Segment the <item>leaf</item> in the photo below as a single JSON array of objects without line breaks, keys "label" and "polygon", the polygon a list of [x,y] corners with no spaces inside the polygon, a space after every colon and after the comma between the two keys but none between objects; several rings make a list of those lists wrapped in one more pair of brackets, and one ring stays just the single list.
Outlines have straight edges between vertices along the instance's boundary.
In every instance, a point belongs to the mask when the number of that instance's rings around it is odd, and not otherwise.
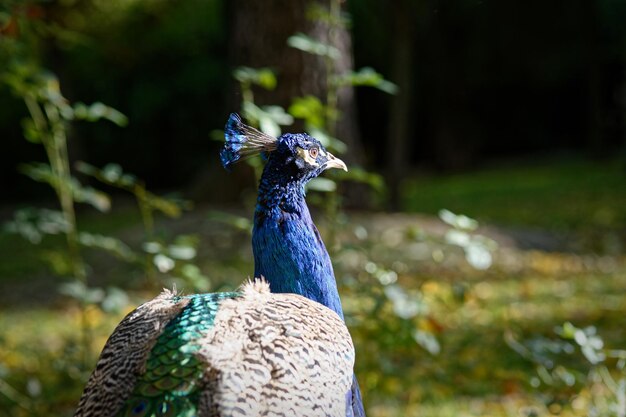
[{"label": "leaf", "polygon": [[23,134],[25,139],[32,143],[37,144],[41,144],[41,135],[35,124],[33,120],[29,118],[22,119]]},{"label": "leaf", "polygon": [[96,121],[101,119],[105,119],[110,121],[121,127],[128,125],[128,118],[123,114],[117,110],[100,102],[96,102],[90,105],[87,105],[81,102],[77,102],[73,107],[73,115],[76,119],[89,121],[91,122]]},{"label": "leaf", "polygon": [[373,172],[370,172],[358,167],[351,167],[348,172],[341,172],[340,175],[342,180],[352,181],[354,182],[366,184],[374,190],[379,193],[383,193],[386,189],[384,179],[381,175]]},{"label": "leaf", "polygon": [[113,237],[85,232],[80,232],[78,236],[79,242],[85,247],[101,249],[111,253],[119,258],[130,262],[135,261],[137,257],[130,247],[120,240]]},{"label": "leaf", "polygon": [[367,86],[373,87],[392,95],[397,93],[398,89],[397,85],[387,80],[379,73],[370,67],[365,67],[355,72],[350,72],[338,77],[336,81],[338,85]]},{"label": "leaf", "polygon": [[83,282],[77,281],[74,281],[62,284],[58,287],[60,293],[71,297],[77,300],[87,303],[92,304],[101,302],[105,296],[105,291],[101,288],[88,288]]},{"label": "leaf", "polygon": [[27,208],[15,212],[13,220],[6,223],[5,228],[8,232],[18,234],[30,242],[36,244],[40,243],[44,235],[55,235],[69,232],[69,226],[65,219],[62,212],[55,210]]},{"label": "leaf", "polygon": [[293,117],[289,114],[280,106],[268,106],[260,107],[250,102],[245,102],[242,107],[242,112],[245,118],[259,125],[260,130],[267,134],[275,137],[279,136],[281,132],[280,125],[289,125],[293,123]]},{"label": "leaf", "polygon": [[274,90],[277,84],[276,76],[272,70],[266,69],[259,71],[257,80],[257,84],[267,90]]},{"label": "leaf", "polygon": [[456,228],[463,230],[472,231],[478,229],[478,222],[475,220],[464,215],[458,215],[446,209],[439,210],[439,216],[441,220],[450,225]]},{"label": "leaf", "polygon": [[21,236],[32,244],[39,244],[41,241],[43,236],[32,224],[24,222],[17,222],[16,220],[5,223],[4,228],[7,232],[17,234]]},{"label": "leaf", "polygon": [[413,338],[417,343],[431,354],[436,355],[440,353],[441,349],[440,345],[436,337],[432,333],[424,331],[419,329],[415,329],[412,333]]},{"label": "leaf", "polygon": [[489,250],[483,246],[478,244],[471,244],[464,248],[467,262],[474,268],[478,270],[485,270],[489,268],[492,264],[492,256]]},{"label": "leaf", "polygon": [[66,219],[61,211],[45,209],[40,209],[37,213],[36,224],[38,230],[45,234],[53,235],[66,233],[71,229]]},{"label": "leaf", "polygon": [[[82,203],[88,203],[100,211],[105,212],[109,210],[111,206],[110,198],[106,194],[91,187],[84,186],[74,177],[70,177],[67,184],[62,184],[70,188],[74,201]],[[21,172],[38,182],[47,183],[57,191],[60,186],[59,179],[52,171],[50,165],[43,163],[32,163],[28,164],[21,164],[19,168]]]},{"label": "leaf", "polygon": [[122,175],[122,169],[120,165],[116,164],[108,164],[102,169],[101,174],[103,178],[112,183],[117,182]]},{"label": "leaf", "polygon": [[110,210],[111,206],[111,201],[108,195],[91,187],[82,186],[79,181],[74,178],[72,178],[71,184],[74,200],[81,203],[87,203],[102,212],[106,212]]},{"label": "leaf", "polygon": [[563,338],[573,340],[578,329],[578,328],[574,326],[571,322],[565,322],[562,326],[556,329],[555,330],[556,333]]},{"label": "leaf", "polygon": [[207,217],[211,220],[220,222],[231,226],[238,230],[243,231],[250,233],[252,230],[252,221],[247,217],[239,216],[224,212],[218,211],[210,211]]},{"label": "leaf", "polygon": [[154,255],[153,262],[154,264],[161,273],[166,273],[172,270],[175,266],[175,261],[169,257],[163,254],[158,254]]},{"label": "leaf", "polygon": [[34,377],[32,377],[28,379],[26,387],[28,395],[31,397],[37,397],[41,395],[42,389],[41,383],[39,379]]},{"label": "leaf", "polygon": [[122,311],[127,305],[128,307],[130,301],[127,293],[122,289],[115,287],[110,287],[106,289],[106,294],[104,298],[100,303],[103,310],[110,313],[114,312],[116,313]]},{"label": "leaf", "polygon": [[143,250],[148,253],[153,254],[154,254],[158,253],[162,251],[163,247],[159,242],[153,241],[148,241],[143,244]]},{"label": "leaf", "polygon": [[307,190],[322,192],[332,192],[336,191],[337,186],[335,181],[328,178],[318,177],[311,180],[306,186]]},{"label": "leaf", "polygon": [[88,175],[106,184],[118,187],[133,192],[132,187],[138,183],[137,178],[131,174],[124,173],[122,167],[118,164],[111,163],[106,165],[101,169],[98,168],[83,161],[78,161],[75,165],[76,170],[86,175]]},{"label": "leaf", "polygon": [[66,252],[59,251],[55,250],[49,250],[42,252],[42,259],[46,262],[53,273],[59,276],[67,276],[72,274],[73,270],[72,264],[72,260]]},{"label": "leaf", "polygon": [[184,260],[190,260],[196,257],[197,252],[195,248],[191,246],[187,245],[170,245],[168,248],[168,252],[169,256],[175,259]]},{"label": "leaf", "polygon": [[339,49],[331,45],[319,41],[303,33],[298,33],[288,38],[287,43],[289,46],[314,55],[323,56],[333,59],[337,59],[341,56]]},{"label": "leaf", "polygon": [[444,237],[446,243],[457,246],[465,248],[465,247],[469,246],[471,239],[470,235],[466,232],[454,229],[449,229],[446,233]]},{"label": "leaf", "polygon": [[[303,97],[298,97],[293,100],[291,105],[288,110],[290,114],[297,118],[303,119],[308,126],[322,129],[325,123],[325,107],[319,98],[311,95],[307,95]],[[326,147],[328,145],[323,143]],[[321,140],[319,137],[315,136],[316,137]]]},{"label": "leaf", "polygon": [[277,80],[273,70],[269,68],[253,68],[245,66],[242,66],[235,69],[232,76],[240,83],[251,84],[257,85],[267,90],[274,90],[277,84]]},{"label": "leaf", "polygon": [[146,203],[151,207],[161,212],[169,217],[176,218],[181,215],[182,209],[178,202],[170,200],[166,198],[160,197],[146,191]]},{"label": "leaf", "polygon": [[193,264],[185,264],[181,269],[181,273],[182,277],[192,284],[195,288],[201,291],[205,291],[209,290],[210,286],[210,281],[208,277],[202,273],[199,267]]},{"label": "leaf", "polygon": [[280,136],[281,132],[280,126],[270,117],[262,113],[259,118],[259,126],[261,131],[271,136],[275,137]]},{"label": "leaf", "polygon": [[261,108],[266,115],[274,120],[277,124],[282,125],[291,125],[294,119],[290,114],[285,111],[283,107],[275,105],[268,105],[266,106],[262,106]]},{"label": "leaf", "polygon": [[34,162],[32,163],[24,164],[20,164],[18,167],[19,171],[35,181],[49,184],[56,189],[57,185],[56,178],[52,172],[50,165],[43,163]]},{"label": "leaf", "polygon": [[394,313],[399,317],[403,319],[409,319],[426,311],[422,301],[416,298],[412,298],[409,294],[405,292],[403,288],[396,284],[392,284],[384,287],[384,292],[388,299],[392,302]]},{"label": "leaf", "polygon": [[328,7],[318,3],[311,2],[307,8],[306,16],[308,20],[317,23],[325,23],[330,26],[346,28],[350,25],[351,21],[350,15],[347,13],[340,13],[336,14],[331,12]]}]

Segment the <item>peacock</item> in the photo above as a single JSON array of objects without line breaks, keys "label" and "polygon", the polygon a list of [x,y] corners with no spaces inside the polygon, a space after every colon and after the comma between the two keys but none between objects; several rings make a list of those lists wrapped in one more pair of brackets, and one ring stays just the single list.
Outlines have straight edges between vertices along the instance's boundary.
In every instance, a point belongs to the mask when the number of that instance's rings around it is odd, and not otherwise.
[{"label": "peacock", "polygon": [[351,338],[344,322],[342,308],[330,258],[305,202],[305,184],[328,168],[347,169],[345,163],[328,152],[318,140],[306,134],[284,134],[276,138],[245,125],[237,114],[231,114],[225,128],[225,145],[220,155],[223,166],[229,170],[238,161],[260,153],[267,160],[260,181],[253,229],[254,277],[235,292],[183,295],[167,290],[128,314],[116,328],[106,343],[81,397],[74,417],[239,416],[365,416],[358,384],[353,369],[355,354]]}]

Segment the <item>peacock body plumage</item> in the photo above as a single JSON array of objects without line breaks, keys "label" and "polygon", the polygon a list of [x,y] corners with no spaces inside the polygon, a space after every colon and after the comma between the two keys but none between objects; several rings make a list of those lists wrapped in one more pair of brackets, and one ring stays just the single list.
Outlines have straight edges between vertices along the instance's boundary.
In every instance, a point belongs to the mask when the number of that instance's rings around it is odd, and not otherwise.
[{"label": "peacock body plumage", "polygon": [[273,138],[243,124],[237,115],[231,115],[226,127],[226,143],[221,155],[223,165],[228,169],[235,162],[254,154],[265,153],[267,160],[260,184],[252,238],[255,264],[255,276],[264,278],[246,284],[237,292],[183,296],[167,291],[133,311],[120,323],[108,340],[79,402],[75,417],[227,416],[364,416],[359,388],[353,373],[354,349],[346,326],[330,259],[305,202],[304,184],[328,168],[345,168],[345,164],[328,152],[316,139],[304,134],[288,134]]}]

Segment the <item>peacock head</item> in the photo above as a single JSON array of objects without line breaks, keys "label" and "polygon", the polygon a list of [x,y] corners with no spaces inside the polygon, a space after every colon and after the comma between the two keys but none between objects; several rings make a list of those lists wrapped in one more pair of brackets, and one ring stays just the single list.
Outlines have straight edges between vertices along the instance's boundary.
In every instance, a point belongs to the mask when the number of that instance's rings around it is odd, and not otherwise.
[{"label": "peacock head", "polygon": [[265,170],[267,174],[303,184],[316,177],[326,169],[339,168],[348,171],[345,163],[326,150],[319,140],[304,133],[294,134],[284,134],[276,138],[270,136],[242,123],[240,117],[236,114],[231,114],[225,129],[225,145],[220,155],[223,166],[228,170],[236,162],[258,154],[263,154],[268,160]]}]

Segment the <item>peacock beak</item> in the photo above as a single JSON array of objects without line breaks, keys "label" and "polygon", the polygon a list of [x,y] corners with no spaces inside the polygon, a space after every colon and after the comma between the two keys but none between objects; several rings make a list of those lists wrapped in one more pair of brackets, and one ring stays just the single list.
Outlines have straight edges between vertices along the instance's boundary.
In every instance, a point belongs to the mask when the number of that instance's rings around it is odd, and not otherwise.
[{"label": "peacock beak", "polygon": [[347,172],[348,170],[346,165],[341,159],[337,158],[333,155],[331,153],[327,153],[327,160],[325,164],[324,165],[324,169],[335,168],[342,169]]}]

